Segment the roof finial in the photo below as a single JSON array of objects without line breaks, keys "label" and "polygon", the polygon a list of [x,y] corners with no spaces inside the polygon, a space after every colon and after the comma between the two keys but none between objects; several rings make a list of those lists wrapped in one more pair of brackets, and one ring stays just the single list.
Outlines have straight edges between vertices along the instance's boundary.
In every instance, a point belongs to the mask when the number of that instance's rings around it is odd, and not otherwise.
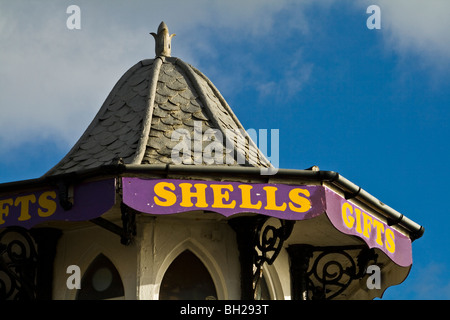
[{"label": "roof finial", "polygon": [[158,28],[158,33],[156,34],[153,32],[149,33],[155,38],[155,50],[156,56],[165,56],[170,57],[171,55],[171,38],[176,35],[174,34],[170,35],[167,25],[163,22],[161,22]]}]

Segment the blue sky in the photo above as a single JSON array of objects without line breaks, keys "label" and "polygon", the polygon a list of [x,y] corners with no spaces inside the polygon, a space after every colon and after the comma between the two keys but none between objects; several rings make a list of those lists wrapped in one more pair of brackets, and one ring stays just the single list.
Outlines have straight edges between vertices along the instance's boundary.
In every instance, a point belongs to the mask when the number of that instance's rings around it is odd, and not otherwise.
[{"label": "blue sky", "polygon": [[[450,23],[446,15],[450,10],[450,2],[445,0],[301,1],[205,1],[8,1],[0,0],[0,183],[40,177],[63,157],[86,129],[114,85],[126,70],[140,60],[154,57],[154,40],[148,33],[156,30],[163,19],[176,36],[172,41],[172,54],[197,67],[217,86],[246,129],[280,129],[280,168],[304,169],[317,164],[321,170],[336,171],[409,218],[425,227],[425,235],[413,243],[413,268],[405,282],[386,291],[384,299],[450,299],[450,264],[448,226],[450,219],[447,205],[450,153],[448,148],[450,108]],[[81,9],[81,30],[68,30],[66,7],[76,3]],[[369,30],[366,25],[368,5],[378,5],[381,10],[381,30]]]}]

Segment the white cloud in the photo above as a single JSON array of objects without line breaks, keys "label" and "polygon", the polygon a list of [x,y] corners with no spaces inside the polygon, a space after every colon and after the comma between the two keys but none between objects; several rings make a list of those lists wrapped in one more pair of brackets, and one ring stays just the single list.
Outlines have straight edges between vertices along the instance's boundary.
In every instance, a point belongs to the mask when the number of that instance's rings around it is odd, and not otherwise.
[{"label": "white cloud", "polygon": [[[87,126],[86,121],[90,120],[106,97],[105,90],[110,90],[121,74],[117,72],[117,63],[121,60],[126,63],[129,59],[124,59],[125,53],[115,41],[108,41],[97,34],[91,36],[85,31],[69,31],[65,25],[66,14],[64,7],[34,5],[21,3],[15,10],[0,10],[2,25],[0,35],[2,46],[0,53],[0,76],[1,82],[0,91],[1,99],[0,136],[2,144],[17,143],[32,138],[38,139],[53,134],[58,141],[73,141],[74,135],[80,131],[80,126]],[[124,47],[134,47],[137,41],[118,30],[114,30]],[[107,66],[113,63],[113,67]]]},{"label": "white cloud", "polygon": [[373,4],[377,4],[381,10],[381,32],[387,46],[387,48],[391,49],[397,53],[403,58],[408,56],[419,57],[415,62],[421,66],[432,67],[439,69],[444,64],[448,66],[450,62],[450,19],[447,18],[450,11],[450,1],[446,0],[429,0],[425,1],[421,0],[380,0],[376,1],[366,0],[362,0],[356,4],[361,8]]},{"label": "white cloud", "polygon": [[402,50],[416,50],[430,54],[440,54],[450,59],[450,19],[447,18],[450,11],[450,2],[446,0],[430,0],[426,1],[416,0],[401,0],[393,1],[381,0],[380,2],[383,9],[383,21],[388,28],[392,31],[390,42]]}]

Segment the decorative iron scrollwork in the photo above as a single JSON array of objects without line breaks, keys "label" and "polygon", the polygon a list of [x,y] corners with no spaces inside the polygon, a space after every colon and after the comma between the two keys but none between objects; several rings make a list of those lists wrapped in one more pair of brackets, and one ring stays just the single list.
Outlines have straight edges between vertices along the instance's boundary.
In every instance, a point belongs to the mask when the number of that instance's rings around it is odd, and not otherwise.
[{"label": "decorative iron scrollwork", "polygon": [[[342,294],[350,285],[355,280],[361,279],[365,276],[367,267],[371,261],[374,265],[377,260],[377,255],[373,249],[370,249],[366,246],[317,247],[299,244],[289,246],[288,250],[291,260],[291,275],[293,286],[293,297],[297,299],[310,300],[324,299],[330,300]],[[357,255],[348,253],[358,251]]]},{"label": "decorative iron scrollwork", "polygon": [[9,227],[0,231],[0,300],[31,300],[36,299],[36,284],[37,254],[36,245],[32,238],[29,234],[26,229],[19,227]]},{"label": "decorative iron scrollwork", "polygon": [[[241,299],[246,300],[254,300],[257,293],[258,283],[262,276],[262,268],[264,263],[272,264],[275,260],[283,247],[284,243],[291,233],[295,222],[286,220],[271,218],[261,215],[255,216],[246,216],[234,218],[229,221],[230,226],[236,231],[238,247],[240,253],[239,257],[241,266]],[[278,227],[275,222],[278,221]]]},{"label": "decorative iron scrollwork", "polygon": [[[256,229],[254,243],[253,276],[253,295],[255,295],[259,281],[262,277],[263,266],[264,262],[271,266],[278,256],[282,248],[284,243],[288,238],[292,232],[295,221],[279,219],[268,219],[268,217],[261,217],[256,225]],[[280,226],[270,224],[267,222],[277,220]]]},{"label": "decorative iron scrollwork", "polygon": [[262,265],[265,261],[270,265],[274,262],[282,248],[284,242],[290,235],[292,231],[295,221],[277,219],[281,225],[279,227],[272,225],[266,223],[268,219],[264,219],[260,221],[257,227],[256,240],[255,244],[260,253],[255,256],[255,264]]}]

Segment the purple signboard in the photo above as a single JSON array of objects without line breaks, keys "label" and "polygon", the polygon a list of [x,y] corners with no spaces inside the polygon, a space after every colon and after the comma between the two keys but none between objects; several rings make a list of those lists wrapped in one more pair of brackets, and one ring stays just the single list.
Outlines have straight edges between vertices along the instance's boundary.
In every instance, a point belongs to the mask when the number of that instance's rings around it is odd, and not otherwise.
[{"label": "purple signboard", "polygon": [[28,229],[37,224],[48,221],[86,221],[98,217],[110,209],[115,204],[115,179],[89,182],[74,186],[73,191],[73,205],[70,209],[66,210],[61,207],[57,189],[47,189],[26,193],[17,194],[10,196],[0,198],[0,228],[11,226],[21,226]]},{"label": "purple signboard", "polygon": [[325,212],[335,228],[343,233],[356,236],[365,241],[370,248],[377,248],[383,251],[396,263],[401,266],[410,266],[412,262],[411,240],[406,236],[386,224],[323,186],[305,186],[278,184],[249,184],[237,182],[204,181],[194,180],[157,179],[122,178],[124,204],[140,212],[158,215],[171,214],[199,210],[213,211],[228,217],[235,214],[245,212],[251,212],[288,220],[303,220],[313,218]]},{"label": "purple signboard", "polygon": [[302,220],[317,216],[324,212],[325,200],[324,188],[320,186],[298,186],[275,184],[248,184],[236,182],[203,181],[193,180],[165,180],[130,178],[123,178],[123,202],[134,209],[145,213],[156,214],[169,214],[197,210],[204,210],[217,212],[227,217],[240,212],[252,212],[288,220]]},{"label": "purple signboard", "polygon": [[370,248],[378,248],[393,260],[397,264],[404,267],[412,265],[412,248],[410,238],[396,230],[369,213],[330,190],[326,188],[326,199],[327,215],[334,226],[340,231],[346,234],[353,235],[358,237],[365,241]]}]

